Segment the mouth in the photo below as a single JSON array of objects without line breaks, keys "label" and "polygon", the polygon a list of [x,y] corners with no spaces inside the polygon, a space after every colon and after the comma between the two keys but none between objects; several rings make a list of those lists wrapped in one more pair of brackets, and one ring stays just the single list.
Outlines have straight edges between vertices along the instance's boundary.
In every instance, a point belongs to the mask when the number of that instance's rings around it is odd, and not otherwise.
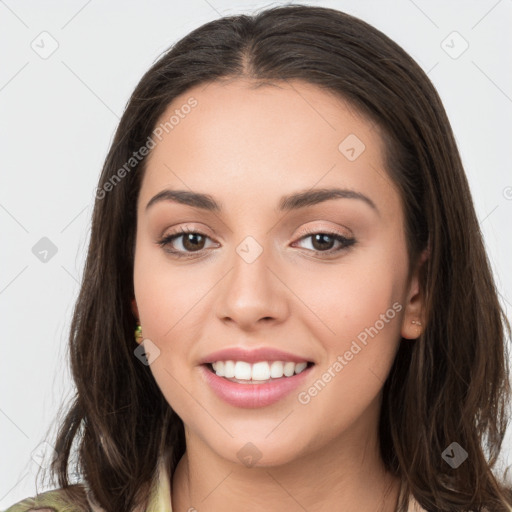
[{"label": "mouth", "polygon": [[[257,362],[252,365],[244,361],[236,361],[235,377],[231,377],[233,373],[233,360],[225,361],[227,368],[227,376],[218,374],[223,373],[222,360],[214,363],[204,363],[199,365],[201,376],[204,382],[216,396],[229,405],[240,408],[260,408],[269,406],[287,398],[300,386],[306,386],[311,377],[315,364],[311,362],[302,361],[301,363],[287,362],[283,365],[283,361],[272,361],[273,368],[271,373],[274,377],[268,375],[269,361],[263,361]],[[253,371],[255,367],[255,373],[249,374],[247,366]],[[283,373],[283,366],[287,364],[285,376]],[[290,371],[292,364],[298,372]],[[235,378],[241,376],[246,378]]]}]

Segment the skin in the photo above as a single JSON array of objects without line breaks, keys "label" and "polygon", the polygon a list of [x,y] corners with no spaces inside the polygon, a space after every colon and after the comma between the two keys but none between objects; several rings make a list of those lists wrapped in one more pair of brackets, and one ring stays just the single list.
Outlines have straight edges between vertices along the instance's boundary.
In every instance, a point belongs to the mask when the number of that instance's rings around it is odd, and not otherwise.
[{"label": "skin", "polygon": [[[166,120],[192,96],[199,102],[152,150],[139,194],[134,279],[135,288],[134,313],[142,325],[143,333],[161,352],[149,367],[164,396],[185,423],[187,449],[172,478],[172,504],[175,511],[259,510],[316,512],[336,510],[353,511],[393,511],[398,497],[398,480],[385,472],[379,453],[377,429],[383,386],[402,337],[413,340],[421,331],[411,320],[422,320],[417,268],[408,282],[408,263],[401,198],[384,168],[383,143],[376,127],[338,97],[300,80],[252,88],[247,80],[196,86],[174,100],[161,119]],[[292,352],[316,363],[306,385],[271,406],[253,409],[233,407],[219,399],[200,377],[199,359],[215,350],[236,346],[251,348],[270,346]],[[297,392],[307,390],[346,351],[361,332],[374,324],[396,302],[403,307],[308,404],[298,403]],[[298,191],[333,187],[347,188],[364,194],[376,204],[377,212],[360,199],[336,199],[286,213],[276,211],[280,196]],[[165,188],[207,192],[223,205],[223,211],[215,213],[164,200],[145,209],[150,199]],[[199,253],[181,236],[170,247],[193,256],[177,259],[157,243],[164,235],[179,233],[186,227],[207,236],[196,240]],[[316,233],[331,232],[356,239],[355,244],[326,258],[321,254],[341,247],[337,241],[314,245],[314,237],[303,238],[305,228]],[[247,235],[253,237],[263,249],[261,255],[249,265],[235,250]],[[337,147],[351,133],[365,143],[365,150],[352,162]],[[255,466],[245,467],[236,453],[250,441],[262,454]]]}]

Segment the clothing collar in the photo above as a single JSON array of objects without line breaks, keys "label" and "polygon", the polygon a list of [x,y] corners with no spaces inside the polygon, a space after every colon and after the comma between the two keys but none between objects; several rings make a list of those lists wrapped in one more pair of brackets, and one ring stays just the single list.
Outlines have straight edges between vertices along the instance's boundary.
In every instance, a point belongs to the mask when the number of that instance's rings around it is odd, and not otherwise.
[{"label": "clothing collar", "polygon": [[166,462],[167,458],[162,457],[159,462],[156,476],[152,483],[148,505],[146,512],[172,512],[171,494],[170,485],[170,476],[168,471]]}]

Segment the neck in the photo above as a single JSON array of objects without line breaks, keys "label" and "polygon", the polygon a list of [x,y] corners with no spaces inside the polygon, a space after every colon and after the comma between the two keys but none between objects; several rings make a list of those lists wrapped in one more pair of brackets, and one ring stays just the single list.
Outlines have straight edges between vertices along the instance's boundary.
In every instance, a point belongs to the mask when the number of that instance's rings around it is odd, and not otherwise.
[{"label": "neck", "polygon": [[[227,460],[214,452],[197,437],[187,432],[187,449],[173,474],[171,490],[173,510],[177,512],[192,510],[204,512],[225,511],[228,503],[231,510],[280,512],[284,509],[313,512],[325,512],[335,510],[347,512],[395,512],[400,488],[400,479],[386,472],[380,454],[377,431],[363,428],[353,425],[351,429],[314,451],[304,451],[301,456],[285,464],[247,467],[239,463]],[[371,422],[374,426],[379,422]]]}]

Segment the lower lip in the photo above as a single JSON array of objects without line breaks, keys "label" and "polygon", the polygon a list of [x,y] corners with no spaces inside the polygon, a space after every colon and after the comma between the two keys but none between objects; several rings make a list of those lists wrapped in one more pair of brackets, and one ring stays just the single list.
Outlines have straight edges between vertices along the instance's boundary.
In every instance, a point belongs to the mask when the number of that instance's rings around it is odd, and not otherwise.
[{"label": "lower lip", "polygon": [[232,406],[244,408],[255,408],[264,407],[276,403],[302,384],[309,374],[314,365],[308,367],[300,373],[290,377],[285,377],[261,384],[239,384],[218,376],[209,369],[207,365],[201,365],[203,376],[216,395]]}]

